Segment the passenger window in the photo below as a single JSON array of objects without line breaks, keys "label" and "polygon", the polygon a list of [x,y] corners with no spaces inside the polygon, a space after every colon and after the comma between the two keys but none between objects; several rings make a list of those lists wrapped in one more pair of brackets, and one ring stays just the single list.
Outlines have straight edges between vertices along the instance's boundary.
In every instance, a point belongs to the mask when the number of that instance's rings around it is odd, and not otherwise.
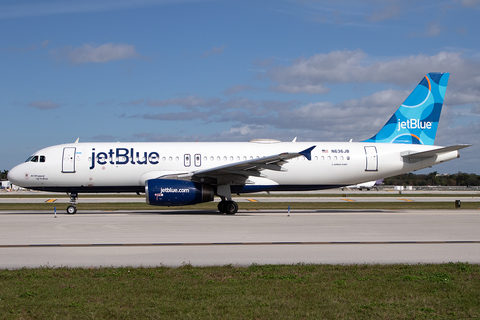
[{"label": "passenger window", "polygon": [[42,155],[40,157],[40,162],[45,162],[46,161],[46,157]]}]

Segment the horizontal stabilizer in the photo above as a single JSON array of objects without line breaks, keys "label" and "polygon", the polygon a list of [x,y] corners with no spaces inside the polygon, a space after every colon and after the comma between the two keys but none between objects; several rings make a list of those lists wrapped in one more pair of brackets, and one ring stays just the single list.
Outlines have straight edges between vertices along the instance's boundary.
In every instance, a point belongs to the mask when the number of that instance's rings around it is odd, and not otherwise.
[{"label": "horizontal stabilizer", "polygon": [[457,145],[445,147],[440,148],[426,151],[416,152],[412,151],[408,151],[404,154],[402,154],[403,159],[404,158],[413,159],[419,159],[432,157],[441,154],[453,151],[458,150],[471,146],[470,144],[460,144],[462,145]]}]

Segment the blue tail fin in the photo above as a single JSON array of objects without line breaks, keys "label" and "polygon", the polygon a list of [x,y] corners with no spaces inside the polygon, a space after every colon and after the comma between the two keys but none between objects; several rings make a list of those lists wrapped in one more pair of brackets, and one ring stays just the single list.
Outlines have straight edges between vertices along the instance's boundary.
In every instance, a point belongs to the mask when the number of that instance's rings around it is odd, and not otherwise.
[{"label": "blue tail fin", "polygon": [[433,145],[436,134],[449,76],[449,73],[428,73],[422,80],[390,119],[378,133],[369,139],[362,141],[365,142],[390,143],[416,144]]}]

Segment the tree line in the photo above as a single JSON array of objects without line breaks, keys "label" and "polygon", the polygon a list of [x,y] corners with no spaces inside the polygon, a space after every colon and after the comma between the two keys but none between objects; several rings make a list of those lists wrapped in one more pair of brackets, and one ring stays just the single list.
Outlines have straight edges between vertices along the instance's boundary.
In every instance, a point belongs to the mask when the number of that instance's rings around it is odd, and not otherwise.
[{"label": "tree line", "polygon": [[437,170],[428,174],[418,174],[408,173],[384,179],[383,184],[388,185],[411,186],[480,186],[480,176],[473,173],[464,173],[460,172],[453,174],[446,174],[438,175]]},{"label": "tree line", "polygon": [[0,172],[0,180],[7,180],[7,178],[8,170],[3,170],[5,171]]}]

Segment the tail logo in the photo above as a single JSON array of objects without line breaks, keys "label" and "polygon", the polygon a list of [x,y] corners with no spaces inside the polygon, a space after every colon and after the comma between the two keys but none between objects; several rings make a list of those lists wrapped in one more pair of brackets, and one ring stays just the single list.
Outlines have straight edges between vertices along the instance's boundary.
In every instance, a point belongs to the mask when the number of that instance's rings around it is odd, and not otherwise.
[{"label": "tail logo", "polygon": [[405,121],[402,121],[398,120],[398,124],[397,131],[399,131],[402,129],[431,129],[433,123],[430,121],[422,121],[418,119],[409,119]]},{"label": "tail logo", "polygon": [[419,144],[433,145],[443,104],[446,89],[449,77],[449,73],[428,73],[422,80],[377,134],[363,142],[388,143]]}]

